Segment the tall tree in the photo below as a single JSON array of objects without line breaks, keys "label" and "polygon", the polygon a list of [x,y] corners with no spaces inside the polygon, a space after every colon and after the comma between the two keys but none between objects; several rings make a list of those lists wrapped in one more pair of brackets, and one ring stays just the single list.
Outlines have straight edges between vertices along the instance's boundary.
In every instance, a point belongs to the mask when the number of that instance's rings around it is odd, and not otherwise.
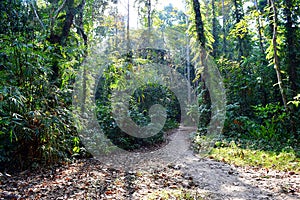
[{"label": "tall tree", "polygon": [[[135,0],[135,3],[139,4],[139,9],[140,8],[142,8],[142,13],[146,14],[147,15],[142,17],[145,18],[146,18],[146,23],[148,38],[147,36],[146,41],[149,45],[150,40],[152,24],[152,15],[154,10],[153,7],[153,0]],[[141,5],[140,7],[140,4],[143,4],[145,6],[146,10],[145,11]],[[141,13],[140,10],[139,13]]]},{"label": "tall tree", "polygon": [[212,47],[213,48],[212,55],[213,57],[217,57],[218,41],[217,23],[216,12],[215,4],[215,0],[212,0],[211,4],[212,6],[212,33],[214,41]]},{"label": "tall tree", "polygon": [[[81,2],[76,6],[74,2],[74,0],[66,0],[62,2],[61,6],[59,6],[55,12],[54,16],[51,19],[50,35],[48,39],[50,43],[55,45],[58,44],[64,47],[67,43],[67,39],[70,33],[71,28],[74,23],[75,16],[78,15],[77,22],[78,20],[79,24],[77,27],[78,32],[81,36],[86,44],[87,44],[87,36],[84,32],[84,30],[82,24],[82,20],[83,12],[85,4],[85,0],[81,0]],[[58,86],[61,84],[56,82],[57,81],[60,75],[59,68],[59,64],[57,60],[53,60],[52,72],[53,71],[52,79]],[[66,10],[66,14],[62,23],[62,28],[59,32],[57,29],[53,29],[58,16],[62,10]],[[57,7],[57,1],[52,1],[53,7]],[[60,53],[58,47],[56,52],[59,56]]]},{"label": "tall tree", "polygon": [[286,95],[284,90],[283,85],[281,74],[279,59],[278,54],[277,36],[278,32],[278,24],[277,26],[278,20],[278,15],[277,8],[275,2],[275,0],[269,0],[271,8],[272,8],[273,20],[273,24],[272,22],[273,28],[273,35],[272,40],[273,52],[273,56],[274,68],[276,72],[277,76],[277,81],[280,91],[282,99],[283,104],[286,110],[287,111],[288,111],[287,106],[287,102]]},{"label": "tall tree", "polygon": [[196,31],[197,39],[200,43],[200,46],[203,48],[205,48],[206,39],[205,37],[204,30],[204,26],[201,14],[200,5],[199,1],[197,0],[192,0],[194,13],[195,15],[195,19]]},{"label": "tall tree", "polygon": [[152,9],[151,4],[151,0],[147,0],[146,2],[147,10],[147,20],[148,34],[150,35],[152,23],[151,24],[152,19],[151,21],[151,15],[152,11],[151,11]]},{"label": "tall tree", "polygon": [[256,15],[257,30],[259,38],[259,45],[261,52],[262,56],[263,55],[265,54],[265,50],[263,42],[263,38],[262,27],[261,15],[260,11],[258,7],[258,3],[257,0],[254,0],[255,11],[256,11],[254,15],[255,17]]},{"label": "tall tree", "polygon": [[297,84],[298,75],[297,68],[299,66],[300,62],[299,58],[297,55],[297,46],[298,40],[296,32],[297,28],[296,29],[297,26],[295,20],[297,20],[298,19],[293,17],[294,8],[294,4],[295,0],[286,0],[284,1],[285,5],[284,11],[285,19],[285,28],[286,46],[287,56],[286,56],[289,79],[291,87],[291,93],[292,97],[296,96],[299,91]]},{"label": "tall tree", "polygon": [[226,36],[227,38],[226,29],[226,21],[225,6],[225,0],[222,0],[222,20],[223,28],[222,26],[223,36],[223,46],[222,50],[224,55],[226,55],[227,47],[227,43]]},{"label": "tall tree", "polygon": [[211,111],[210,113],[211,103],[210,94],[208,88],[206,84],[206,80],[208,73],[207,74],[208,69],[207,56],[208,56],[205,49],[207,40],[206,39],[204,31],[204,23],[202,19],[201,13],[201,9],[200,4],[198,0],[192,0],[192,5],[194,13],[194,19],[196,35],[196,39],[199,44],[199,45],[195,47],[201,48],[197,50],[200,52],[200,58],[201,64],[204,69],[202,73],[198,75],[200,75],[200,80],[202,83],[201,93],[202,95],[202,105],[199,107],[202,107],[200,113],[200,124],[199,122],[200,127],[199,127],[202,132],[205,133],[207,132],[207,127],[209,123],[210,119]]},{"label": "tall tree", "polygon": [[[243,13],[242,6],[240,0],[233,0],[235,10],[234,11],[235,18],[236,22],[236,24],[240,23],[243,17]],[[243,40],[240,35],[237,36],[238,40],[238,59],[239,61],[244,54],[243,45]]]}]

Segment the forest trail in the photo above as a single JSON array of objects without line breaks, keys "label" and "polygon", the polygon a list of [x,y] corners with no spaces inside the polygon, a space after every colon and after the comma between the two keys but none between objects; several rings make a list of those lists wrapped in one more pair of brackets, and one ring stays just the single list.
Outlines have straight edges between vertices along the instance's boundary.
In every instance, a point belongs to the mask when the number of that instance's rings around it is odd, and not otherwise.
[{"label": "forest trail", "polygon": [[[299,187],[300,183],[300,176],[296,174],[290,174],[286,172],[280,172],[250,167],[246,168],[237,167],[233,166],[206,158],[199,158],[190,148],[190,133],[194,131],[192,127],[181,127],[168,136],[169,143],[155,151],[143,152],[135,152],[136,156],[141,158],[138,163],[138,167],[133,167],[130,169],[119,169],[111,167],[111,163],[107,163],[94,159],[88,159],[78,160],[74,163],[56,167],[49,170],[41,169],[34,171],[27,171],[17,174],[0,176],[0,199],[119,199],[131,200],[148,199],[218,199],[247,200],[262,199],[277,200],[288,199],[293,200],[300,199]],[[130,157],[118,155],[119,161],[129,164]],[[189,196],[182,196],[184,193],[189,193]]]},{"label": "forest trail", "polygon": [[[171,136],[171,140],[178,140],[174,150],[180,146],[180,149],[185,152],[181,158],[177,160],[176,165],[181,166],[183,172],[187,175],[191,176],[203,193],[209,194],[210,199],[296,199],[300,199],[300,174],[291,176],[291,175],[287,173],[251,167],[238,167],[219,162],[206,158],[201,158],[194,154],[190,148],[189,134],[185,134],[190,131],[190,127],[180,127],[176,133]],[[294,189],[295,191],[294,195],[288,194],[288,190]]]},{"label": "forest trail", "polygon": [[[191,133],[196,131],[194,127],[187,127],[181,126],[167,136],[169,141],[166,145],[155,151],[145,152],[137,152],[129,155],[125,154],[123,156],[119,154],[116,159],[124,165],[130,166],[130,162],[128,158],[135,158],[136,165],[131,167],[138,170],[149,171],[162,168],[165,166],[181,171],[184,177],[193,181],[199,193],[206,194],[208,199],[252,199],[300,199],[300,176],[295,174],[291,175],[286,172],[273,171],[256,167],[238,167],[221,162],[215,161],[208,158],[202,158],[195,154],[191,148],[191,143],[190,139]],[[106,163],[110,162],[107,159]]]}]

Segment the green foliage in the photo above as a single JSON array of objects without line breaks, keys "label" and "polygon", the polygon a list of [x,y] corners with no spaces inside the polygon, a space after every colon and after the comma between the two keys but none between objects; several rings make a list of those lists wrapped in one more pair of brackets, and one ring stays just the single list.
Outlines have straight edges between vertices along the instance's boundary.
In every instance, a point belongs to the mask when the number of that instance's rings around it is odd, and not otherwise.
[{"label": "green foliage", "polygon": [[293,101],[289,101],[288,104],[292,104],[296,106],[298,108],[300,101],[300,94],[296,95],[298,96],[293,97],[294,100]]},{"label": "green foliage", "polygon": [[[207,127],[209,123],[211,114],[211,105],[209,100],[209,102],[205,102],[204,99],[206,95],[207,97],[208,89],[201,89],[201,93],[200,93],[198,98],[199,104],[200,105],[198,109],[199,114],[199,118],[198,129],[200,133],[200,134],[205,135],[207,132]],[[199,88],[201,88],[200,86]]]},{"label": "green foliage", "polygon": [[246,37],[248,33],[248,25],[246,20],[242,20],[236,24],[235,25],[233,29],[231,30],[229,34],[233,37],[236,38],[241,38],[241,39]]},{"label": "green foliage", "polygon": [[248,149],[241,148],[241,145],[237,144],[233,141],[229,143],[223,142],[220,146],[216,145],[218,147],[213,149],[210,153],[210,157],[221,161],[240,166],[259,166],[265,168],[280,170],[284,170],[300,172],[300,159],[296,152],[291,148],[284,148],[278,153],[271,151],[258,150]]},{"label": "green foliage", "polygon": [[204,195],[194,191],[185,189],[165,189],[161,190],[158,190],[146,196],[146,198],[147,200],[164,199],[173,199],[192,200],[202,200]]},{"label": "green foliage", "polygon": [[[155,135],[147,138],[135,138],[122,131],[118,126],[112,114],[112,103],[110,99],[112,98],[112,90],[121,90],[125,88],[131,88],[130,83],[125,83],[125,77],[129,75],[133,75],[133,70],[141,69],[140,64],[145,64],[146,61],[138,59],[133,61],[135,64],[128,63],[121,59],[110,65],[103,75],[100,79],[96,94],[97,110],[97,117],[101,128],[105,134],[112,142],[114,144],[122,148],[129,150],[139,148],[143,146],[155,145],[164,141],[164,131],[177,127],[180,119],[180,108],[177,100],[175,96],[171,91],[152,80],[147,84],[143,84],[138,88],[134,90],[129,102],[129,109],[127,117],[133,120],[138,126],[147,126],[151,122],[149,113],[150,107],[156,104],[164,106],[167,111],[167,120],[162,131]],[[136,71],[139,81],[143,82],[145,78],[145,73],[152,73],[150,72],[145,72],[141,71]]]},{"label": "green foliage", "polygon": [[[127,87],[126,77],[132,77],[139,71],[136,81],[141,83],[148,72],[154,78],[140,87],[130,96],[130,107],[128,115],[138,125],[145,126],[150,123],[149,108],[155,104],[163,105],[167,111],[167,118],[164,131],[178,126],[180,111],[177,99],[172,92],[155,81],[155,73],[151,70],[144,72],[139,68],[143,65],[155,62],[176,68],[181,74],[187,75],[186,67],[189,63],[190,71],[191,85],[197,86],[200,107],[190,107],[189,114],[200,113],[199,134],[196,134],[195,144],[201,146],[206,139],[205,134],[210,118],[211,107],[209,99],[209,92],[203,83],[199,83],[203,63],[200,62],[201,54],[198,39],[207,42],[204,46],[209,53],[212,47],[223,50],[218,52],[216,62],[223,77],[227,96],[227,116],[223,130],[224,136],[249,144],[258,148],[280,152],[285,146],[294,148],[297,155],[299,143],[300,131],[299,118],[300,114],[299,105],[299,53],[299,17],[298,1],[279,1],[274,4],[278,10],[278,18],[276,22],[278,27],[276,40],[284,90],[287,95],[288,109],[283,109],[275,71],[270,67],[273,63],[274,53],[272,43],[274,19],[273,11],[266,1],[260,1],[258,7],[252,6],[244,10],[243,1],[224,1],[224,8],[221,4],[215,3],[215,19],[224,19],[224,24],[219,24],[219,20],[212,26],[210,22],[211,8],[207,2],[202,3],[200,13],[203,23],[202,38],[197,38],[195,22],[191,6],[187,14],[169,5],[161,11],[143,9],[142,17],[152,17],[150,25],[153,31],[150,35],[138,30],[130,31],[131,45],[139,49],[142,45],[155,44],[157,49],[145,48],[140,50],[132,62],[115,52],[108,55],[113,61],[99,82],[96,95],[97,113],[100,126],[115,143],[129,149],[155,144],[164,140],[163,131],[152,137],[144,139],[130,137],[121,131],[112,116],[112,90],[120,90]],[[102,40],[109,35],[116,36],[109,41],[108,52],[128,43],[124,38],[125,21],[119,21],[118,13],[111,9],[106,16],[104,11],[108,8],[109,0],[97,1],[35,1],[7,0],[0,3],[0,35],[0,168],[11,166],[26,167],[38,163],[47,164],[82,154],[85,151],[72,124],[74,120],[71,114],[72,88],[78,68],[89,52],[89,46]],[[230,156],[239,157],[246,150],[231,146],[236,152]],[[278,160],[282,158],[292,160],[292,155],[283,153],[276,155]],[[191,62],[186,58],[189,46],[191,51]],[[215,145],[226,148],[223,141]],[[186,14],[191,16],[187,25]],[[148,2],[137,1],[140,6]],[[135,86],[132,82],[128,87]]]},{"label": "green foliage", "polygon": [[[17,168],[25,168],[33,166],[49,164],[63,160],[70,157],[73,153],[78,153],[79,143],[76,139],[76,132],[75,128],[72,124],[72,114],[70,110],[72,91],[69,84],[74,80],[74,68],[81,60],[82,47],[74,48],[71,41],[70,46],[65,48],[60,45],[50,43],[47,37],[47,33],[41,30],[39,20],[34,13],[34,3],[29,5],[22,1],[5,1],[1,6],[1,12],[3,23],[1,21],[1,26],[5,26],[6,32],[0,32],[0,47],[1,49],[0,60],[0,163],[1,169],[10,166]],[[59,74],[54,74],[53,67],[58,65]]]},{"label": "green foliage", "polygon": [[31,43],[27,43],[24,37],[19,36],[13,46],[6,43],[1,44],[7,59],[2,62],[5,66],[5,70],[0,72],[1,75],[6,74],[6,78],[2,82],[0,89],[2,100],[0,103],[1,125],[1,146],[5,156],[2,161],[10,161],[15,156],[14,162],[19,163],[25,166],[33,162],[52,163],[69,154],[68,150],[71,145],[71,136],[75,129],[70,125],[71,121],[71,112],[63,106],[67,103],[66,96],[71,95],[68,91],[61,90],[49,82],[49,76],[51,72],[49,65],[49,53],[44,51],[35,42]]},{"label": "green foliage", "polygon": [[[299,132],[298,120],[299,117],[298,100],[296,96],[293,100],[290,96],[294,91],[296,86],[292,84],[295,80],[295,76],[296,72],[291,73],[291,65],[297,62],[298,59],[290,48],[287,48],[288,41],[292,41],[286,33],[295,34],[295,30],[287,29],[283,18],[287,19],[289,16],[282,13],[284,2],[277,2],[279,17],[277,22],[278,26],[276,42],[277,40],[279,61],[283,82],[285,92],[290,100],[288,110],[285,110],[281,102],[281,98],[277,83],[277,78],[275,72],[272,68],[274,54],[272,45],[273,29],[272,24],[274,20],[272,11],[267,5],[258,5],[258,7],[249,7],[247,12],[243,12],[242,1],[234,1],[231,3],[227,3],[235,9],[228,9],[233,14],[225,15],[226,21],[222,31],[224,49],[230,49],[229,52],[223,50],[223,55],[216,59],[217,64],[223,77],[226,90],[227,102],[227,112],[222,136],[225,141],[218,140],[215,146],[218,147],[213,153],[220,151],[224,159],[230,150],[234,152],[227,155],[225,160],[241,159],[242,154],[246,152],[250,154],[254,151],[268,151],[272,154],[265,157],[275,160],[280,158],[273,159],[273,153],[290,161],[298,162],[299,152],[299,143],[297,139]],[[199,150],[211,141],[200,133],[206,127],[204,122],[204,125],[195,136],[194,140],[195,148]],[[210,108],[205,107],[202,101],[200,107],[200,113],[209,113]],[[238,147],[227,144],[227,140],[239,141],[242,146]],[[283,153],[279,154],[286,148],[291,148],[295,157]],[[253,163],[254,157],[247,161],[240,161],[253,165],[257,165],[261,162]],[[206,115],[201,121],[209,120],[210,116]],[[288,55],[294,55],[292,59],[285,60]],[[256,23],[255,30],[249,23]],[[283,166],[287,167],[290,163],[284,163]],[[225,0],[225,5],[222,9],[227,10]],[[291,49],[298,49],[296,45]],[[269,165],[267,162],[261,165]],[[217,159],[222,160],[222,156]],[[279,169],[280,165],[275,167]]]},{"label": "green foliage", "polygon": [[291,137],[288,133],[287,128],[288,123],[287,123],[289,119],[283,107],[278,104],[268,104],[264,107],[260,105],[256,106],[253,106],[253,107],[257,120],[258,123],[251,121],[246,121],[245,126],[250,134],[251,135],[255,138],[258,139],[264,139],[268,141],[272,140],[277,141],[283,139],[287,139]]}]

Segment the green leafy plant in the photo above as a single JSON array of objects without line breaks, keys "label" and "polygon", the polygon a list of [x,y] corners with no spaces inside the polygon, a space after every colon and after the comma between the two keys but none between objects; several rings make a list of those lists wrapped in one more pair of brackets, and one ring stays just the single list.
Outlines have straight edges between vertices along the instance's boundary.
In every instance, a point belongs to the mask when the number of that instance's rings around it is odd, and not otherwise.
[{"label": "green leafy plant", "polygon": [[[145,138],[135,138],[122,131],[117,125],[112,115],[112,103],[110,100],[112,90],[121,90],[125,88],[125,82],[126,84],[126,88],[134,87],[135,84],[127,83],[125,77],[128,76],[136,76],[137,81],[143,82],[147,73],[154,73],[152,72],[145,72],[142,70],[138,71],[140,67],[141,62],[140,58],[134,59],[133,63],[129,63],[121,58],[115,60],[104,73],[102,78],[100,79],[96,94],[97,108],[97,116],[100,126],[106,135],[115,145],[128,150],[135,149],[145,146],[154,145],[165,141],[164,132],[170,129],[178,127],[179,124],[180,110],[179,104],[174,94],[166,88],[155,82],[155,77],[146,84],[141,84],[141,87],[135,89],[129,101],[129,109],[126,117],[130,118],[138,125],[143,127],[151,124],[151,119],[149,110],[153,105],[158,104],[165,107],[167,116],[166,122],[162,130],[157,134],[153,136]],[[143,59],[142,64],[144,64],[151,61],[145,62]],[[132,71],[136,69],[136,73]]]},{"label": "green leafy plant", "polygon": [[297,158],[297,153],[290,147],[281,149],[281,152],[276,153],[271,151],[256,150],[249,148],[241,148],[241,144],[237,144],[233,141],[225,145],[215,148],[210,152],[209,156],[214,159],[233,164],[240,166],[259,166],[265,168],[275,169],[280,170],[284,170],[300,172],[300,160],[298,156]]}]

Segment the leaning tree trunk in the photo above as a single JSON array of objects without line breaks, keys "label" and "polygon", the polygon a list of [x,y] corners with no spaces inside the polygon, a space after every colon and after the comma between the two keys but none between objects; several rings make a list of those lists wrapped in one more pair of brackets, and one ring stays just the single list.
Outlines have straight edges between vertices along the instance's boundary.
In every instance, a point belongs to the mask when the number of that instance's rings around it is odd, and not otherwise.
[{"label": "leaning tree trunk", "polygon": [[274,57],[274,68],[276,72],[278,85],[279,87],[282,99],[282,101],[286,111],[288,110],[287,107],[287,102],[285,93],[283,87],[282,79],[280,70],[279,59],[277,50],[277,20],[278,22],[277,9],[274,0],[270,0],[271,5],[273,13],[273,34],[272,41]]}]

